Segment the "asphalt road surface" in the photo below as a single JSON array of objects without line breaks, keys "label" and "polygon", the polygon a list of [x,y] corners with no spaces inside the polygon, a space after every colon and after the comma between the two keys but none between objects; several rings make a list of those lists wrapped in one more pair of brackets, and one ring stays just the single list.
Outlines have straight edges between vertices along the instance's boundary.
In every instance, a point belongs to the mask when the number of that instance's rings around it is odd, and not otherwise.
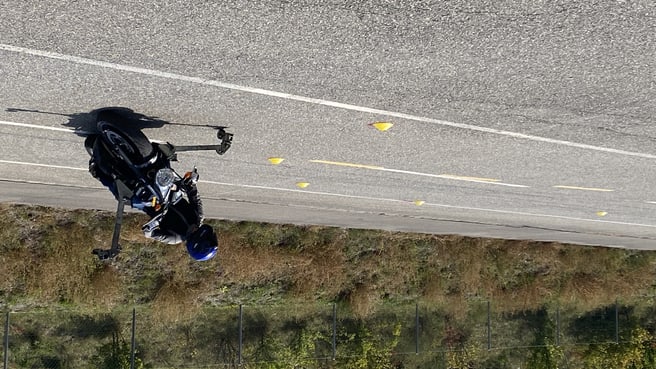
[{"label": "asphalt road surface", "polygon": [[[316,1],[7,1],[0,3],[0,201],[114,210],[114,199],[86,172],[88,157],[83,147],[84,133],[93,130],[93,110],[118,105],[159,120],[143,129],[150,138],[179,144],[214,143],[213,125],[229,126],[235,137],[232,149],[223,157],[210,152],[182,153],[175,167],[182,172],[196,165],[201,175],[200,187],[208,217],[540,240],[656,250],[656,167],[656,4],[652,1]],[[370,124],[377,122],[393,123],[388,131],[379,131]],[[279,165],[268,162],[271,157],[285,159]]]}]

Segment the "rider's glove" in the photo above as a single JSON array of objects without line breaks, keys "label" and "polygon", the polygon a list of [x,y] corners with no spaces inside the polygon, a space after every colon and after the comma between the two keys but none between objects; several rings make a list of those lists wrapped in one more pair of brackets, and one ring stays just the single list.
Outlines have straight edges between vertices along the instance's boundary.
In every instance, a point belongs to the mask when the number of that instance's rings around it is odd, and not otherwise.
[{"label": "rider's glove", "polygon": [[199,178],[196,167],[193,171],[185,173],[182,181],[182,185],[186,191],[189,201],[193,205],[198,216],[198,224],[202,224],[204,220],[204,214],[202,201],[198,193],[198,188],[197,190],[196,184]]},{"label": "rider's glove", "polygon": [[190,187],[195,186],[199,179],[199,176],[196,169],[195,167],[193,171],[186,172],[183,178],[182,183],[185,187]]}]

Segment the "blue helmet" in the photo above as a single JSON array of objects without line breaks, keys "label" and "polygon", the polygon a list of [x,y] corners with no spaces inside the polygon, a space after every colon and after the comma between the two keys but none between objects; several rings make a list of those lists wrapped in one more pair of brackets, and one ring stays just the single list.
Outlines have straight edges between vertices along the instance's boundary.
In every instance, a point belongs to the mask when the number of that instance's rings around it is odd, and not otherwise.
[{"label": "blue helmet", "polygon": [[195,261],[205,261],[211,259],[217,254],[218,248],[218,241],[217,236],[211,226],[203,224],[195,231],[189,235],[186,242],[186,246],[189,254]]}]

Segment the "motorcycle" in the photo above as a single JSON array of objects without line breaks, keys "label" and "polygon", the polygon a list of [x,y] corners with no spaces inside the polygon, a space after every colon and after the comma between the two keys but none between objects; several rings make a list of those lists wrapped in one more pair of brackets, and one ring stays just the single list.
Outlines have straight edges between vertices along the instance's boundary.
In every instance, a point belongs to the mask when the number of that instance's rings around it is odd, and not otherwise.
[{"label": "motorcycle", "polygon": [[[226,132],[224,127],[216,127],[219,143],[215,145],[176,146],[168,142],[151,142],[144,133],[137,129],[127,127],[114,117],[100,115],[97,124],[97,133],[88,136],[85,141],[85,147],[97,167],[112,179],[113,183],[109,184],[111,189],[118,201],[114,230],[110,249],[94,249],[93,253],[102,261],[116,257],[120,252],[119,238],[125,204],[129,202],[132,207],[142,210],[153,217],[156,213],[159,218],[165,214],[170,204],[174,204],[182,197],[181,182],[186,178],[179,175],[171,166],[171,161],[177,161],[177,153],[185,151],[214,150],[221,156],[231,147],[233,134]],[[187,172],[184,176],[196,176],[196,167],[193,171]]]}]

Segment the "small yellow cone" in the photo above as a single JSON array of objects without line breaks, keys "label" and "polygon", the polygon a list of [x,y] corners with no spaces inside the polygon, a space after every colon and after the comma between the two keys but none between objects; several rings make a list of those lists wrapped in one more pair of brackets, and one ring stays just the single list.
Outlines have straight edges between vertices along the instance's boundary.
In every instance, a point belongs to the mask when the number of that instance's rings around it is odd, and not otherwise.
[{"label": "small yellow cone", "polygon": [[309,186],[309,183],[307,182],[298,182],[297,181],[296,186],[303,189]]},{"label": "small yellow cone", "polygon": [[272,157],[268,158],[268,160],[271,164],[276,165],[280,164],[281,163],[286,159],[283,158],[275,157]]},{"label": "small yellow cone", "polygon": [[380,131],[386,131],[392,127],[393,125],[392,123],[386,122],[377,122],[369,124]]},{"label": "small yellow cone", "polygon": [[420,200],[414,200],[413,203],[418,206],[422,206],[425,202],[426,201]]},{"label": "small yellow cone", "polygon": [[596,214],[597,215],[601,217],[602,217],[608,214],[606,213],[608,212],[603,211],[600,211],[596,212]]}]

